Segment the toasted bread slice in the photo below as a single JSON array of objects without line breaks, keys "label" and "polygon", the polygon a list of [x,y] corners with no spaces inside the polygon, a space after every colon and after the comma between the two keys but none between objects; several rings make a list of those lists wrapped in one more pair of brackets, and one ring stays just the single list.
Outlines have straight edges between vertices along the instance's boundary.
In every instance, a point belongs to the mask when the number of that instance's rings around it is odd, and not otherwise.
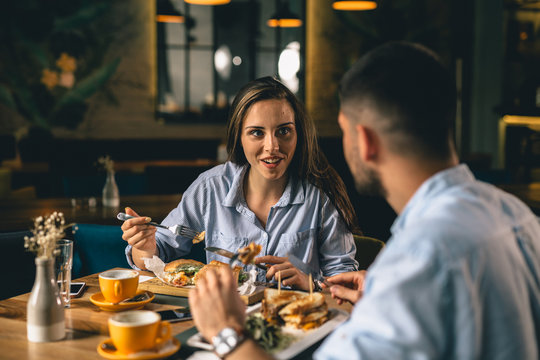
[{"label": "toasted bread slice", "polygon": [[264,291],[262,302],[262,308],[261,308],[263,316],[269,321],[273,318],[277,317],[280,310],[288,304],[309,295],[307,293],[299,291],[283,290],[279,291],[278,289],[266,288]]},{"label": "toasted bread slice", "polygon": [[174,271],[179,267],[185,265],[201,266],[201,267],[205,265],[204,263],[191,259],[177,259],[165,265],[164,270],[165,271],[167,272]]},{"label": "toasted bread slice", "polygon": [[321,292],[315,292],[311,295],[307,294],[303,297],[290,303],[284,307],[279,311],[279,315],[282,317],[290,315],[303,314],[309,313],[311,309],[316,309],[325,304],[325,299]]},{"label": "toasted bread slice", "polygon": [[[221,262],[216,260],[212,260],[209,264],[205,265],[196,275],[195,273],[194,280],[195,284],[196,284],[198,280],[206,276],[206,272],[210,269],[217,269],[218,267],[225,266],[229,266],[229,264]],[[236,265],[234,269],[232,269],[233,273],[233,277],[234,277],[237,283],[238,283],[238,279],[240,272],[242,269],[242,267]]]}]

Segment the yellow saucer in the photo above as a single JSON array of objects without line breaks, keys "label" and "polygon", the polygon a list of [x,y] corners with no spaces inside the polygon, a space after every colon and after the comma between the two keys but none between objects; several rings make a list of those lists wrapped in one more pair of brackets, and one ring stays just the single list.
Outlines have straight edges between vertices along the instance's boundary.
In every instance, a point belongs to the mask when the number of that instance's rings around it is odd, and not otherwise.
[{"label": "yellow saucer", "polygon": [[101,309],[105,311],[121,311],[131,309],[137,309],[142,307],[146,304],[152,301],[156,297],[152,292],[144,290],[139,290],[136,295],[146,292],[151,296],[145,300],[136,302],[120,303],[116,304],[108,302],[104,299],[103,294],[100,292],[94,294],[90,297],[90,301]]},{"label": "yellow saucer", "polygon": [[97,352],[102,356],[108,359],[132,359],[136,360],[157,359],[166,357],[170,356],[178,351],[180,347],[180,342],[176,338],[172,337],[170,341],[165,344],[160,350],[156,352],[152,350],[139,352],[130,354],[123,354],[118,352],[114,346],[111,338],[102,341],[97,347]]}]

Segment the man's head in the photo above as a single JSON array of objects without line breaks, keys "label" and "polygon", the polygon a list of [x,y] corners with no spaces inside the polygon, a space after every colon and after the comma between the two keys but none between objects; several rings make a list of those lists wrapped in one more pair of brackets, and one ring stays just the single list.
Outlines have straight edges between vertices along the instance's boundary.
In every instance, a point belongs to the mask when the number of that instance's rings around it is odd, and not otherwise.
[{"label": "man's head", "polygon": [[446,163],[455,156],[452,135],[455,116],[456,94],[455,87],[452,77],[433,52],[419,45],[402,42],[393,42],[381,46],[371,51],[361,58],[343,77],[340,84],[341,109],[340,124],[346,124],[352,130],[344,133],[344,143],[347,160],[361,190],[367,190],[373,193],[385,195],[377,172],[365,165],[358,155],[360,149],[356,139],[357,133],[353,128],[358,124],[364,126],[374,132],[387,152],[419,162]]}]

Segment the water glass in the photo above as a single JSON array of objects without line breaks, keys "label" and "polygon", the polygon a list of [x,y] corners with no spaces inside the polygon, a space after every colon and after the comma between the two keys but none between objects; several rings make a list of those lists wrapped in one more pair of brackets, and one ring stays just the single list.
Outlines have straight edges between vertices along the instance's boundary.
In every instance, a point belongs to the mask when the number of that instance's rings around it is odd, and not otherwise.
[{"label": "water glass", "polygon": [[70,300],[71,274],[73,259],[73,240],[63,239],[57,242],[55,261],[55,273],[58,284],[61,297],[65,307],[70,307]]}]

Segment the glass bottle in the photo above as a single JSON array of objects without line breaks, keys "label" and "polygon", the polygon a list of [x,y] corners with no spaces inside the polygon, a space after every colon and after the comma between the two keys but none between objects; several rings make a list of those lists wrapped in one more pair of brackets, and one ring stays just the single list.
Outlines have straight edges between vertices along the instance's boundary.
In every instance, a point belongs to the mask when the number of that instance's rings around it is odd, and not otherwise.
[{"label": "glass bottle", "polygon": [[36,269],[36,277],[27,305],[27,337],[30,342],[46,342],[59,340],[65,338],[65,332],[64,307],[54,275],[54,258],[39,257],[35,259]]},{"label": "glass bottle", "polygon": [[120,204],[119,191],[115,179],[115,175],[114,171],[108,171],[105,184],[102,193],[102,202],[104,207],[118,207]]}]

